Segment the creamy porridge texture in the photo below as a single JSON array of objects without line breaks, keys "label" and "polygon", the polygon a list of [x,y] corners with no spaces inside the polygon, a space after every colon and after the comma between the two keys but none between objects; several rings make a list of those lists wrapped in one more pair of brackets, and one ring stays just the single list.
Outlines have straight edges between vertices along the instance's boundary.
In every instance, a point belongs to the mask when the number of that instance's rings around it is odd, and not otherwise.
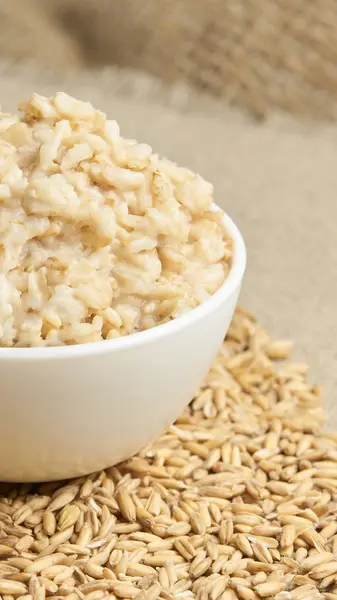
[{"label": "creamy porridge texture", "polygon": [[222,213],[212,211],[213,193],[212,185],[194,173],[154,154],[149,146],[120,136],[118,125],[88,103],[77,100],[62,92],[49,99],[36,94],[20,106],[23,117],[1,113],[0,118],[0,347],[46,346],[83,343],[113,338],[150,328],[175,318],[199,305],[218,290],[231,269],[232,245],[222,223]]}]

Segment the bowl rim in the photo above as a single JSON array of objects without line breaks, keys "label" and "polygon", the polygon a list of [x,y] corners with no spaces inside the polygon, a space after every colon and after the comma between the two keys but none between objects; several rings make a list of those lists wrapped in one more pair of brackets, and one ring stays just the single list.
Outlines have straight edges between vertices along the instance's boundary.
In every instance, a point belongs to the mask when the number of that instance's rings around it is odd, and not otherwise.
[{"label": "bowl rim", "polygon": [[[8,348],[0,347],[0,360],[14,361],[19,360],[43,360],[73,358],[109,352],[115,352],[149,343],[178,331],[195,323],[214,310],[221,304],[226,301],[241,284],[246,266],[246,247],[242,236],[238,228],[226,212],[223,212],[223,221],[227,231],[233,242],[233,257],[230,271],[223,284],[213,295],[200,305],[177,318],[173,320],[150,329],[109,340],[62,346],[17,348]],[[214,204],[213,211],[223,210]]]}]

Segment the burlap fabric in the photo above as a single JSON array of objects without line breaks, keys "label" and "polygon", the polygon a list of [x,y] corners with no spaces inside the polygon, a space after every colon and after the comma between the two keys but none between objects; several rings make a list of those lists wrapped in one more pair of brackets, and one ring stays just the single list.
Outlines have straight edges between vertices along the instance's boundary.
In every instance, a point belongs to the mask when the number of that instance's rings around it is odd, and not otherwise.
[{"label": "burlap fabric", "polygon": [[82,53],[77,40],[68,35],[62,26],[58,24],[58,20],[54,18],[45,11],[38,0],[0,0],[0,57],[9,57],[13,62],[32,59],[49,68],[70,69],[78,67],[82,61]]},{"label": "burlap fabric", "polygon": [[272,108],[284,109],[292,113],[319,118],[335,118],[337,110],[337,44],[337,3],[332,0],[159,0],[100,0],[87,0],[88,10],[94,19],[95,29],[84,12],[78,11],[67,2],[69,14],[75,11],[79,31],[84,32],[88,59],[106,63],[112,60],[118,64],[144,69],[170,83],[182,79],[233,104],[247,109],[257,116],[263,116]]},{"label": "burlap fabric", "polygon": [[332,0],[95,0],[39,0],[42,9],[51,11],[54,6],[54,18],[76,42],[86,64],[115,64],[142,69],[159,77],[168,83],[183,80],[232,104],[248,110],[257,117],[265,116],[270,110],[281,109],[300,116],[321,119],[334,119],[337,114],[337,3]]},{"label": "burlap fabric", "polygon": [[319,119],[335,119],[337,115],[337,6],[336,0],[0,0],[0,55],[34,57],[47,63],[50,68],[64,67],[69,63],[76,65],[99,66],[112,64],[140,69],[153,74],[170,84],[182,80],[231,104],[245,109],[257,117],[263,117],[271,111],[281,109],[298,116]]}]

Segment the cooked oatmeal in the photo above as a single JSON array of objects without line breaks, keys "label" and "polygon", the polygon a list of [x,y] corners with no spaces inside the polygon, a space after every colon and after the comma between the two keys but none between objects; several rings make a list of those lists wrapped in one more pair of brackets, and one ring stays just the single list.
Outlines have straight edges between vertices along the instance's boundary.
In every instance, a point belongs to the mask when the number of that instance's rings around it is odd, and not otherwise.
[{"label": "cooked oatmeal", "polygon": [[20,106],[23,116],[0,113],[0,347],[47,346],[84,343],[114,338],[150,328],[173,319],[196,307],[217,291],[224,281],[231,266],[232,245],[222,222],[222,212],[213,212],[213,186],[196,174],[156,155],[148,145],[121,137],[118,125],[88,103],[77,100],[61,92],[49,99],[36,94]]}]

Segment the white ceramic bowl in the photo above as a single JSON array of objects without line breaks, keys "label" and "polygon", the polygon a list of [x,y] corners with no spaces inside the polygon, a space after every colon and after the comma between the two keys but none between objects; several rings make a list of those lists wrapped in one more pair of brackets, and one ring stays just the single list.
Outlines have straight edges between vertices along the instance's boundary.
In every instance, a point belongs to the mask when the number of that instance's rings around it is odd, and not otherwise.
[{"label": "white ceramic bowl", "polygon": [[180,318],[150,330],[133,334],[116,340],[53,348],[0,349],[0,480],[22,482],[44,481],[72,477],[103,469],[128,457],[141,449],[169,426],[192,398],[215,357],[229,326],[237,301],[245,268],[245,247],[240,231],[226,214],[223,221],[234,242],[234,254],[232,268],[222,287],[205,303]]}]

